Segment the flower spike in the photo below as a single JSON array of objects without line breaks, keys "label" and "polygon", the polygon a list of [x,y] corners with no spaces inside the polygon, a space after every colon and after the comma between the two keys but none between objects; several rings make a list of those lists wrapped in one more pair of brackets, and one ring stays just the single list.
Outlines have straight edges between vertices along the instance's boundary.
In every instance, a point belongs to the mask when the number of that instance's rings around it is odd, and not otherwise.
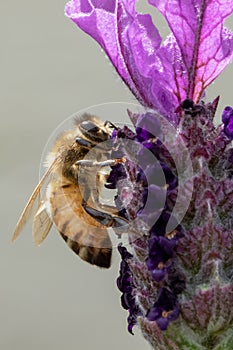
[{"label": "flower spike", "polygon": [[233,59],[233,33],[224,26],[224,22],[233,12],[233,0],[148,0],[152,9],[157,10],[165,17],[171,31],[167,38],[163,41],[149,14],[140,14],[136,8],[136,0],[72,0],[67,3],[65,13],[77,26],[94,38],[104,50],[121,78],[141,104],[147,108],[141,114],[126,111],[133,125],[132,130],[126,126],[116,128],[111,135],[112,144],[111,159],[125,158],[125,162],[111,166],[106,188],[116,189],[115,204],[119,215],[127,219],[129,243],[127,248],[122,245],[118,247],[121,258],[120,272],[117,281],[122,307],[128,311],[128,331],[133,334],[133,326],[139,326],[145,339],[157,350],[233,350],[233,344],[233,268],[233,146],[233,107],[227,106],[222,113],[222,124],[216,125],[215,116],[218,112],[219,95],[213,102],[204,102],[205,90]]}]

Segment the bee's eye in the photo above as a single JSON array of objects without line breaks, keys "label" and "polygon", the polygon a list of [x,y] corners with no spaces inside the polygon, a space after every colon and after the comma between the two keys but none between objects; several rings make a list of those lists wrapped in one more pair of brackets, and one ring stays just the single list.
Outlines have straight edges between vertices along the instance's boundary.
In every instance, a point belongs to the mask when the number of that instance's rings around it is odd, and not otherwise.
[{"label": "bee's eye", "polygon": [[81,129],[83,129],[83,131],[87,131],[86,132],[95,134],[99,132],[100,130],[100,129],[96,124],[91,121],[85,121],[80,124]]},{"label": "bee's eye", "polygon": [[91,140],[95,142],[101,142],[105,141],[109,138],[109,134],[105,131],[103,127],[102,128],[100,124],[100,128],[98,125],[95,121],[89,120],[88,120],[81,122],[79,127],[82,134],[89,140]]},{"label": "bee's eye", "polygon": [[87,147],[91,147],[91,143],[88,141],[84,139],[77,136],[75,139],[76,143],[80,145],[81,146]]}]

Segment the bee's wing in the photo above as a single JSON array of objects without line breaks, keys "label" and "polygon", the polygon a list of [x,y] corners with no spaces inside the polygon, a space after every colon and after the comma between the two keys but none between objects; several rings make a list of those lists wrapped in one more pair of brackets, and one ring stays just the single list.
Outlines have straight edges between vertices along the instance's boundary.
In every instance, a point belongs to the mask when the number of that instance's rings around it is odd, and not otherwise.
[{"label": "bee's wing", "polygon": [[47,211],[46,203],[42,202],[41,203],[35,215],[33,220],[32,231],[33,238],[36,245],[40,245],[44,240],[47,236],[51,228],[53,223],[48,214],[48,209]]},{"label": "bee's wing", "polygon": [[64,183],[62,184],[50,182],[50,194],[51,214],[53,222],[59,232],[70,248],[84,260],[97,266],[107,268],[111,266],[112,245],[106,227],[105,227],[94,220],[82,207],[82,198],[78,185],[71,183]]},{"label": "bee's wing", "polygon": [[[41,180],[36,187],[28,201],[19,219],[14,232],[12,239],[12,241],[16,240],[22,230],[27,222],[33,214],[33,210],[37,205],[37,210],[41,203],[40,200],[40,191],[42,187],[51,173],[55,165],[55,160],[44,175]],[[38,224],[36,224],[36,230],[38,233]]]}]

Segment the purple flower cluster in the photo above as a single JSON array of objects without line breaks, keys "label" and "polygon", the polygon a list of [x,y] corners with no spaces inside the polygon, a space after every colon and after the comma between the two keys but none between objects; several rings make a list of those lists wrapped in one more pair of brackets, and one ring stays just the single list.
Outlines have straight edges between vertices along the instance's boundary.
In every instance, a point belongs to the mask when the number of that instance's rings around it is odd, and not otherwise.
[{"label": "purple flower cluster", "polygon": [[[156,301],[148,311],[146,316],[151,321],[155,321],[161,330],[166,330],[170,322],[176,319],[179,315],[179,307],[178,296],[185,288],[185,278],[179,273],[175,273],[176,269],[174,257],[175,255],[175,247],[179,238],[176,232],[172,232],[169,239],[169,235],[165,236],[158,236],[152,231],[150,234],[148,252],[150,252],[146,261],[147,267],[151,274],[153,279],[157,282],[159,282],[159,286],[157,291],[158,295]],[[157,221],[163,224],[167,222],[162,219]]]},{"label": "purple flower cluster", "polygon": [[177,299],[174,294],[167,289],[165,288],[161,288],[159,292],[157,301],[154,305],[149,311],[147,315],[148,320],[150,321],[154,321],[156,320],[158,327],[162,330],[166,330],[170,321],[174,320],[178,317],[179,313],[179,309]]},{"label": "purple flower cluster", "polygon": [[135,0],[71,0],[66,7],[66,15],[83,30],[94,38],[105,51],[117,72],[140,103],[147,108],[141,115],[129,113],[135,132],[126,127],[114,131],[112,138],[114,145],[112,158],[124,157],[126,161],[113,167],[106,186],[117,190],[115,202],[120,214],[129,220],[128,229],[130,253],[123,246],[119,248],[122,259],[118,286],[122,294],[122,306],[129,311],[129,332],[136,323],[140,326],[143,336],[149,341],[153,348],[158,350],[215,349],[231,350],[233,346],[232,326],[233,322],[233,287],[232,258],[233,242],[233,149],[231,145],[233,138],[233,108],[227,106],[222,113],[222,125],[216,126],[214,120],[219,98],[210,103],[203,101],[206,89],[233,59],[233,33],[224,26],[224,21],[233,11],[233,0],[148,0],[149,4],[163,15],[172,31],[164,41],[149,14],[137,13]]},{"label": "purple flower cluster", "polygon": [[[172,216],[173,202],[170,197],[176,196],[176,191],[178,184],[177,177],[169,167],[165,163],[165,158],[163,154],[167,152],[161,140],[163,138],[161,128],[156,116],[151,113],[138,116],[135,126],[136,133],[134,133],[126,127],[116,130],[113,135],[113,148],[116,144],[117,150],[112,151],[112,157],[127,156],[127,163],[113,166],[106,187],[111,188],[117,188],[118,191],[115,200],[119,213],[129,220],[139,219],[140,223],[140,228],[144,227],[144,235],[147,235],[148,241],[148,255],[145,260],[145,264],[153,279],[158,285],[156,289],[158,296],[157,301],[146,311],[148,319],[152,321],[156,321],[161,330],[166,329],[171,321],[177,318],[179,314],[178,299],[178,295],[185,289],[185,277],[177,270],[175,258],[176,257],[175,250],[179,239],[183,237],[182,228]],[[123,293],[123,297],[127,296],[127,300],[134,300],[132,295],[134,287],[130,278],[130,269],[128,265],[126,270],[125,251],[121,246],[120,251],[123,261],[120,272],[120,286],[118,278],[118,287]],[[127,191],[130,182],[133,183],[134,191],[129,191],[132,199],[128,201]],[[169,220],[172,220],[174,229],[170,232],[165,231]],[[123,307],[131,310],[135,310],[135,306],[123,303]],[[130,332],[132,328],[132,311],[130,311],[129,324]],[[133,142],[132,148],[126,146],[127,141]],[[130,247],[134,247],[134,242],[132,242]],[[127,259],[132,257],[127,253]],[[124,280],[121,276],[127,276]],[[131,152],[134,148],[133,157]],[[135,312],[133,319],[135,322]]]},{"label": "purple flower cluster", "polygon": [[[120,289],[124,294],[127,289],[127,298],[134,301],[133,307],[128,305],[128,310],[135,310],[135,302],[138,306],[137,313],[133,312],[133,322],[139,316],[146,318],[151,322],[155,321],[160,331],[165,331],[171,322],[177,320],[179,314],[186,315],[187,309],[193,307],[189,303],[180,303],[180,295],[185,292],[187,284],[191,284],[190,277],[194,271],[200,271],[206,282],[213,272],[215,261],[222,261],[223,266],[230,265],[228,253],[223,251],[223,247],[228,246],[232,247],[233,242],[223,243],[226,237],[230,237],[224,229],[230,229],[229,222],[230,215],[226,216],[225,212],[229,212],[228,206],[233,204],[233,199],[230,194],[232,181],[226,177],[226,170],[230,173],[233,168],[232,159],[233,149],[229,147],[230,142],[221,126],[216,128],[213,123],[213,118],[217,107],[218,98],[211,104],[197,104],[184,101],[179,112],[184,115],[183,129],[180,135],[185,142],[189,150],[195,172],[193,176],[195,190],[189,208],[180,226],[173,215],[173,210],[176,200],[179,183],[176,173],[176,166],[173,162],[169,151],[164,145],[162,131],[154,114],[154,133],[160,137],[154,135],[149,127],[152,114],[148,113],[142,115],[134,116],[136,134],[126,127],[115,131],[113,138],[117,148],[116,154],[121,157],[127,155],[127,162],[113,167],[109,178],[112,182],[108,186],[117,188],[116,205],[124,216],[130,221],[129,230],[133,232],[130,243],[132,252],[127,268],[127,274],[130,278],[121,283]],[[222,224],[226,227],[221,229],[217,224],[212,225],[208,222],[212,216],[221,218]],[[141,289],[140,282],[144,281],[147,286],[149,277],[152,287],[148,295]],[[212,250],[202,234],[211,233]],[[190,196],[189,189],[189,179],[187,179],[183,191],[185,196]],[[134,142],[134,154],[126,145],[127,141]],[[121,268],[120,275],[125,275],[125,263]],[[167,230],[168,222],[175,228],[171,231]],[[206,258],[206,265],[202,266],[200,258]],[[230,299],[231,287],[227,285],[228,296]],[[149,153],[154,155],[154,163],[150,160]],[[160,167],[164,175],[164,179],[159,176]],[[224,199],[224,193],[228,192],[228,200]],[[129,313],[129,327],[133,327]],[[205,159],[205,166],[200,163],[200,159]],[[203,222],[208,224],[208,229],[203,227]],[[213,247],[219,243],[218,251]],[[129,202],[127,195],[128,191],[131,197]],[[201,165],[203,172],[198,173]],[[202,226],[197,230],[196,225]],[[198,239],[193,241],[193,236]],[[201,242],[205,243],[200,247]]]}]

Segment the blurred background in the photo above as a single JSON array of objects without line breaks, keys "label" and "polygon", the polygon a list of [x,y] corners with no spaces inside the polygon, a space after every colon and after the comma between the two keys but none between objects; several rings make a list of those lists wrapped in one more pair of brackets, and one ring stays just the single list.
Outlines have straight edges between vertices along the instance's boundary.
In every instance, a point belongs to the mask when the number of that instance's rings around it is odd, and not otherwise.
[{"label": "blurred background", "polygon": [[[11,236],[19,216],[39,178],[39,170],[42,152],[47,141],[54,130],[65,119],[76,112],[93,105],[111,102],[135,103],[134,99],[117,76],[104,54],[93,40],[77,29],[75,25],[63,15],[66,0],[34,1],[24,0],[20,1],[0,1],[1,71],[0,116],[1,182],[1,215],[0,272],[1,280],[0,311],[0,348],[6,350],[45,350],[53,348],[59,350],[91,349],[134,350],[149,349],[149,345],[145,342],[136,329],[133,338],[127,331],[127,312],[120,307],[120,293],[117,289],[115,281],[119,271],[119,256],[114,251],[113,266],[108,272],[90,266],[79,259],[69,250],[54,228],[40,249],[35,247],[31,237],[31,226],[27,226],[22,235],[13,245],[11,241]],[[210,100],[221,94],[221,102],[218,113],[227,105],[233,104],[232,93],[232,82],[233,66],[231,65],[209,89],[208,96]],[[164,21],[142,0],[139,7],[141,11],[150,11],[163,34],[168,32]],[[113,108],[111,120],[116,119],[116,112]],[[227,23],[233,28],[232,18]]]}]

